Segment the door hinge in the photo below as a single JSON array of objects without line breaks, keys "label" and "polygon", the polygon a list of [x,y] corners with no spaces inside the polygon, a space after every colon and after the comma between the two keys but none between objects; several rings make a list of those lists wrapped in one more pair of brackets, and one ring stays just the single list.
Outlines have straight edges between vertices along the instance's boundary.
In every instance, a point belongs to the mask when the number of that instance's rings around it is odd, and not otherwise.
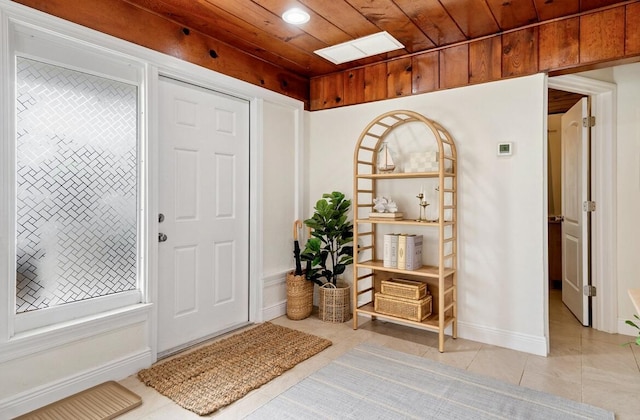
[{"label": "door hinge", "polygon": [[591,285],[585,285],[583,289],[584,295],[586,295],[588,297],[595,297],[596,295],[596,287]]},{"label": "door hinge", "polygon": [[596,123],[595,116],[589,116],[591,117],[587,117],[583,118],[583,127],[594,127]]},{"label": "door hinge", "polygon": [[596,205],[595,201],[584,201],[583,204],[583,211],[588,212],[592,212],[596,210]]}]

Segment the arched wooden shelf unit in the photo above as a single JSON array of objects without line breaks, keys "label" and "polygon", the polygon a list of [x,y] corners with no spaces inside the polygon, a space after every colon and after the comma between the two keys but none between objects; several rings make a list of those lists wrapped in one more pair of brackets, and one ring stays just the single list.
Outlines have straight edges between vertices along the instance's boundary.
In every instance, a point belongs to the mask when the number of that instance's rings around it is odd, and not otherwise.
[{"label": "arched wooden shelf unit", "polygon": [[[445,329],[451,325],[452,338],[457,338],[457,159],[455,142],[447,130],[438,123],[416,112],[405,110],[397,110],[380,115],[364,129],[357,143],[354,154],[354,242],[358,250],[354,257],[353,292],[354,311],[353,328],[358,329],[358,315],[388,320],[436,332],[439,336],[439,351],[444,352]],[[391,173],[380,173],[377,168],[378,156],[383,144],[396,129],[409,123],[420,123],[427,127],[424,138],[425,147],[429,146],[428,141],[435,141],[437,153],[437,169],[432,172],[399,172],[397,168]],[[400,183],[394,190],[415,200],[414,191],[402,187],[402,179],[429,179],[436,184],[437,198],[437,219],[429,221],[418,221],[413,219],[391,220],[369,218],[381,182]],[[399,230],[407,229],[409,233],[419,233],[424,229],[435,229],[437,233],[437,256],[435,265],[424,265],[416,270],[405,270],[383,266],[383,236],[380,232],[386,225]],[[380,282],[390,278],[402,278],[426,283],[433,299],[431,315],[420,322],[377,312],[374,303],[375,293],[380,292]],[[402,135],[393,140],[403,142]]]}]

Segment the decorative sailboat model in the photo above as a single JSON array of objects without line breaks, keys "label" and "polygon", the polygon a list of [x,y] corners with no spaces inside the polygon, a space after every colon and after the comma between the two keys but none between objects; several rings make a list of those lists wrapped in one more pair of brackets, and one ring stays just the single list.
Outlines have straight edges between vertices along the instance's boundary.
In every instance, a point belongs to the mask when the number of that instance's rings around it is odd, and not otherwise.
[{"label": "decorative sailboat model", "polygon": [[379,173],[391,173],[395,169],[395,165],[392,159],[390,151],[388,146],[386,142],[383,142],[381,147],[378,152],[377,169]]}]

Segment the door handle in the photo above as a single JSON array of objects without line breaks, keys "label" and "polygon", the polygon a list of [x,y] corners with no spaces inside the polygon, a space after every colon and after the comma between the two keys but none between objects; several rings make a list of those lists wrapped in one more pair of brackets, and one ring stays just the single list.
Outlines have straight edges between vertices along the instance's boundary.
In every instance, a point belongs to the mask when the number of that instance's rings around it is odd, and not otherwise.
[{"label": "door handle", "polygon": [[159,233],[158,236],[158,241],[160,242],[164,242],[168,239],[166,234],[162,233]]}]

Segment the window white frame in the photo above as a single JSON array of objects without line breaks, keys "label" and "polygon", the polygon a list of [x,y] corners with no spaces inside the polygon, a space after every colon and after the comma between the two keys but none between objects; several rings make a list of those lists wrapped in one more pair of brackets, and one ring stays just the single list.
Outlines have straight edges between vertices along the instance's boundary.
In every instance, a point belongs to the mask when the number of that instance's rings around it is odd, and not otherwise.
[{"label": "window white frame", "polygon": [[[0,234],[6,241],[2,248],[4,252],[0,260],[0,269],[6,279],[7,293],[5,301],[9,303],[6,314],[6,334],[2,339],[9,340],[17,335],[43,328],[53,328],[75,319],[83,319],[145,302],[146,269],[144,256],[148,245],[145,240],[147,222],[143,204],[147,199],[146,177],[147,148],[145,131],[145,65],[135,59],[73,39],[21,22],[8,20],[4,30],[7,41],[3,46],[3,58],[6,62],[4,79],[3,116],[6,120],[2,151],[0,161],[4,170],[2,176],[2,211],[8,213],[1,220]],[[16,203],[15,178],[15,140],[16,57],[23,57],[133,85],[138,88],[138,132],[137,157],[138,164],[137,186],[137,284],[134,290],[20,314],[15,314],[16,298],[15,294],[16,284],[15,207]]]}]

